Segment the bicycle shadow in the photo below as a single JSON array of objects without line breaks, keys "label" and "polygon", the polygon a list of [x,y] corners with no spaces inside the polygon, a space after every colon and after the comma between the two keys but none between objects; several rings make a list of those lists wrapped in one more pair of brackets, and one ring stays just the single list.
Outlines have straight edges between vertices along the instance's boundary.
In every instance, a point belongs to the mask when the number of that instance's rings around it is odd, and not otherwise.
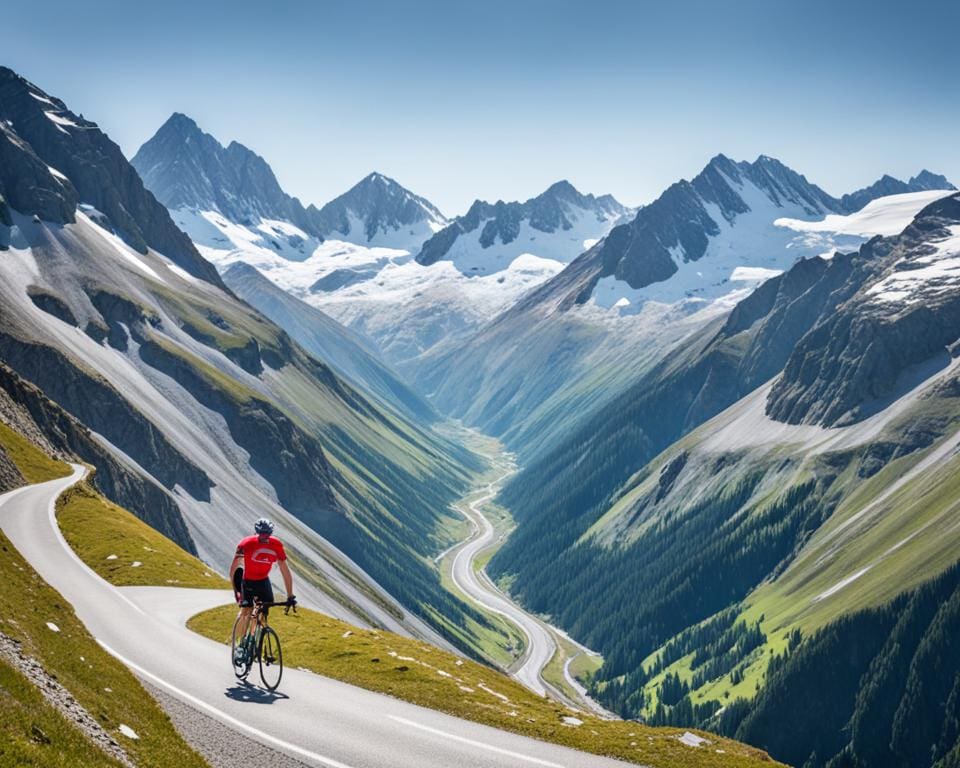
[{"label": "bicycle shadow", "polygon": [[245,681],[236,683],[225,690],[224,695],[233,700],[249,703],[264,704],[271,704],[278,700],[284,700],[289,698],[287,695],[279,692],[271,692],[255,686]]}]

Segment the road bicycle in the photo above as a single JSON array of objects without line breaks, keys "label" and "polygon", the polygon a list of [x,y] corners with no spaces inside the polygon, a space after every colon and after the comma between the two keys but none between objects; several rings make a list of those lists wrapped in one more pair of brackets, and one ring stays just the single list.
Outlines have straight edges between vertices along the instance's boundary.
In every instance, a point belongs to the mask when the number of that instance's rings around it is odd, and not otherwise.
[{"label": "road bicycle", "polygon": [[[283,669],[282,651],[279,638],[275,630],[267,624],[266,608],[284,606],[284,613],[288,615],[291,607],[296,614],[296,606],[283,602],[264,602],[255,597],[250,620],[254,627],[251,632],[248,625],[247,637],[239,638],[241,616],[238,615],[233,627],[231,641],[231,661],[235,676],[242,681],[246,679],[254,663],[258,664],[262,682],[269,691],[274,691],[278,687],[282,677]],[[242,643],[243,651],[238,657],[237,649]],[[238,663],[239,657],[243,661]]]}]

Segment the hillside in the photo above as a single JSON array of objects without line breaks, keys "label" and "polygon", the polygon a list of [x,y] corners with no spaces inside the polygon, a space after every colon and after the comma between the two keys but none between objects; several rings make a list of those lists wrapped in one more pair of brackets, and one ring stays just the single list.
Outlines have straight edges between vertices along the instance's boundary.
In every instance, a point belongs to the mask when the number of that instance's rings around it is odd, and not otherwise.
[{"label": "hillside", "polygon": [[[440,529],[450,503],[460,496],[478,462],[465,449],[368,398],[303,349],[278,327],[221,287],[220,279],[200,280],[185,267],[149,247],[141,254],[115,233],[111,214],[83,205],[57,222],[10,208],[10,223],[0,227],[0,240],[9,244],[0,268],[0,354],[8,366],[97,437],[93,441],[125,470],[114,472],[114,487],[135,474],[143,489],[107,494],[152,522],[153,499],[161,499],[168,533],[211,565],[228,563],[234,545],[255,518],[267,514],[283,524],[304,568],[305,592],[335,615],[431,637],[454,637],[469,610],[444,592],[426,557],[449,543]],[[2,102],[7,111],[51,97],[10,73],[3,87],[20,95]],[[16,161],[28,165],[46,149],[18,135]],[[135,172],[127,164],[97,166],[91,161],[83,170],[123,179]],[[93,124],[83,124],[83,142],[109,146]],[[69,167],[63,181],[51,173],[45,181],[52,195],[72,183]],[[58,146],[80,130],[44,119],[59,136]],[[150,209],[157,228],[175,228],[164,208]],[[23,115],[11,111],[14,126],[24,122]]]},{"label": "hillside", "polygon": [[[554,459],[554,467],[577,466],[575,476],[562,469],[538,494],[526,495],[522,475],[501,497],[518,516],[519,528],[489,566],[494,573],[511,576],[512,589],[531,609],[547,614],[604,655],[605,663],[592,682],[593,693],[625,715],[642,715],[657,723],[696,724],[726,728],[767,747],[779,758],[804,763],[810,755],[787,750],[771,731],[773,720],[753,713],[749,701],[766,679],[779,679],[767,659],[792,647],[800,660],[817,629],[830,633],[864,608],[880,608],[937,576],[958,560],[953,451],[958,435],[956,368],[947,351],[960,333],[952,286],[960,201],[952,195],[929,205],[901,235],[871,240],[856,253],[804,261],[764,285],[657,373],[610,406]],[[827,666],[821,673],[804,667],[810,685],[831,685]],[[866,680],[854,669],[850,696],[865,692]],[[853,709],[849,707],[822,728],[842,728]],[[773,708],[777,693],[761,694],[756,707]],[[810,723],[810,739],[836,740]],[[824,765],[833,756],[819,753],[809,765]],[[948,722],[948,711],[921,715]],[[633,460],[636,472],[618,484]],[[870,353],[855,346],[869,336]],[[739,697],[745,700],[727,713],[725,706]]]}]

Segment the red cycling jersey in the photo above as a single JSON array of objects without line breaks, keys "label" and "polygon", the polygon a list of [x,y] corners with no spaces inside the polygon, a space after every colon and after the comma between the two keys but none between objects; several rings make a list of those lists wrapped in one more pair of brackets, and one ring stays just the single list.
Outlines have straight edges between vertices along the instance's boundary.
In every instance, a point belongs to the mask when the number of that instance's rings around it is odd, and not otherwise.
[{"label": "red cycling jersey", "polygon": [[236,555],[243,555],[244,580],[256,581],[268,578],[273,562],[286,560],[286,555],[282,543],[276,538],[272,536],[262,541],[259,535],[253,535],[243,539],[238,545]]}]

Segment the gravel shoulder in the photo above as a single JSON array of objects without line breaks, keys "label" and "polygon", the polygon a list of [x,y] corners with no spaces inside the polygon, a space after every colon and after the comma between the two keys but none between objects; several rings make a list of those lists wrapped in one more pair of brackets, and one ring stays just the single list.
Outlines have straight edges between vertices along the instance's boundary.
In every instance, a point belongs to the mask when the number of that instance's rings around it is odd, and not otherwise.
[{"label": "gravel shoulder", "polygon": [[202,713],[145,681],[141,682],[168,715],[175,728],[183,739],[207,760],[211,768],[248,768],[253,765],[262,768],[304,768],[307,764],[284,753],[266,746],[241,734],[212,717]]}]

